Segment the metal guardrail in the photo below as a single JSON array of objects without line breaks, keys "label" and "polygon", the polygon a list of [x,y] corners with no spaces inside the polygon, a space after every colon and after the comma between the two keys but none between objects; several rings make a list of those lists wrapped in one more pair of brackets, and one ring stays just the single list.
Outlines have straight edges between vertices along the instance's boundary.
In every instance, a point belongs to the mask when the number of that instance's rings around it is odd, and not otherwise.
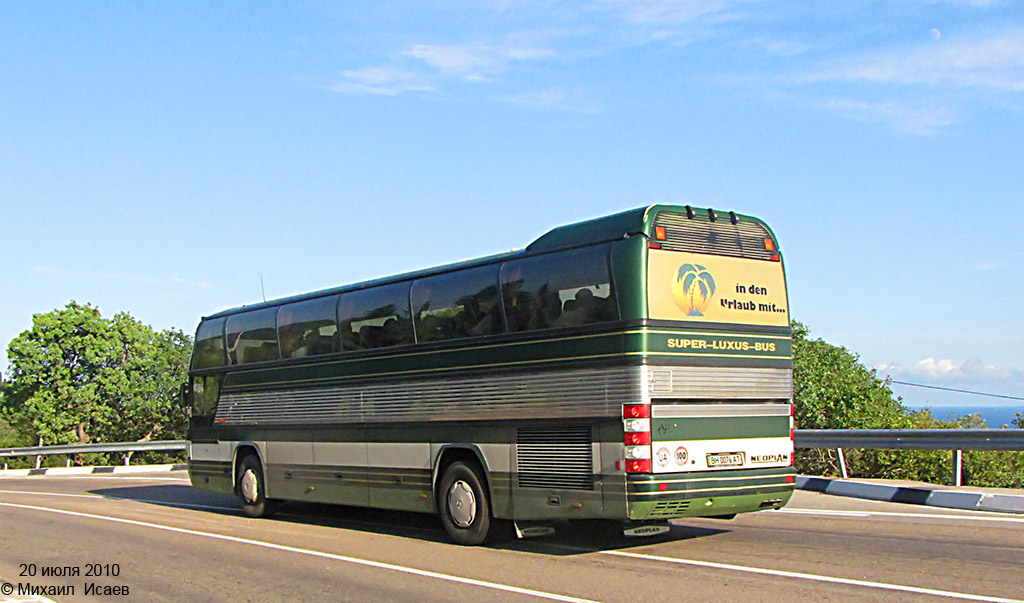
[{"label": "metal guardrail", "polygon": [[[957,486],[962,482],[962,450],[986,450],[1019,451],[1024,450],[1024,429],[929,429],[907,430],[892,429],[858,430],[815,430],[797,429],[795,433],[795,447],[805,449],[837,449],[843,477],[848,477],[843,448],[868,449],[917,450],[954,450],[954,480]],[[38,466],[40,457],[45,455],[117,452],[124,453],[124,464],[128,464],[132,453],[144,451],[185,451],[189,442],[181,440],[158,441],[44,446],[4,449],[0,449],[0,458],[36,456]]]},{"label": "metal guardrail", "polygon": [[952,481],[955,486],[963,486],[963,450],[983,450],[1024,451],[1024,429],[919,429],[913,430],[880,429],[876,430],[795,430],[794,443],[796,448],[809,449],[836,449],[842,478],[849,477],[843,448],[903,450],[953,450],[953,464]]},{"label": "metal guardrail", "polygon": [[36,456],[36,467],[39,467],[41,457],[49,455],[96,453],[124,453],[124,465],[129,465],[130,457],[134,452],[153,451],[183,451],[187,449],[188,442],[183,440],[163,440],[155,441],[104,443],[42,446],[0,449],[0,459],[4,459],[4,470],[7,466],[6,459],[15,457]]},{"label": "metal guardrail", "polygon": [[910,430],[890,429],[879,429],[875,430],[795,430],[795,447],[800,448],[825,448],[830,449],[849,448],[904,450],[1024,450],[1024,429],[918,429]]}]

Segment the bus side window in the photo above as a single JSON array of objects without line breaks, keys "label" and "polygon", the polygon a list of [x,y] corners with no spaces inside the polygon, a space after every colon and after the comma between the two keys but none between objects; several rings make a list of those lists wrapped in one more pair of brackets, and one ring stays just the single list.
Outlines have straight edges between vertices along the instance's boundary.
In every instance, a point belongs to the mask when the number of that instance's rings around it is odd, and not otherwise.
[{"label": "bus side window", "polygon": [[272,307],[241,313],[228,317],[226,327],[226,338],[229,364],[243,364],[278,359],[279,355],[276,322],[277,308]]},{"label": "bus side window", "polygon": [[215,413],[219,397],[220,379],[218,376],[207,376],[203,377],[195,377],[193,381],[192,391],[192,400],[193,404],[192,413],[194,417],[202,417],[211,416]]},{"label": "bus side window", "polygon": [[277,319],[282,358],[295,358],[333,353],[340,350],[340,345],[336,320],[336,307],[339,296],[331,296],[281,305]]},{"label": "bus side window", "polygon": [[510,332],[576,326],[618,320],[618,312],[607,261],[607,246],[601,245],[506,262],[501,269],[501,285],[504,298],[507,324]]},{"label": "bus side window", "polygon": [[438,341],[495,334],[503,331],[497,287],[497,266],[482,266],[429,277],[415,281],[412,290],[412,304],[415,311],[415,325],[418,342]]},{"label": "bus side window", "polygon": [[192,358],[191,369],[197,369],[218,367],[225,365],[225,349],[224,338],[225,318],[209,320],[204,320],[197,329],[195,340],[195,346]]},{"label": "bus side window", "polygon": [[342,294],[338,306],[338,323],[340,334],[340,342],[343,350],[360,350],[414,343],[408,303],[409,283],[397,283]]}]

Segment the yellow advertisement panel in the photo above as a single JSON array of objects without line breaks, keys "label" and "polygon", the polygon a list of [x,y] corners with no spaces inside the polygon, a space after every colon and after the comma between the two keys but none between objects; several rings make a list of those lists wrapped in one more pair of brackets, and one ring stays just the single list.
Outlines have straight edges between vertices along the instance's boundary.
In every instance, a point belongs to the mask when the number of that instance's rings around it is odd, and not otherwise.
[{"label": "yellow advertisement panel", "polygon": [[648,268],[648,288],[649,318],[654,319],[713,322],[772,326],[789,326],[789,319],[784,274],[780,262],[651,249],[649,253]]}]

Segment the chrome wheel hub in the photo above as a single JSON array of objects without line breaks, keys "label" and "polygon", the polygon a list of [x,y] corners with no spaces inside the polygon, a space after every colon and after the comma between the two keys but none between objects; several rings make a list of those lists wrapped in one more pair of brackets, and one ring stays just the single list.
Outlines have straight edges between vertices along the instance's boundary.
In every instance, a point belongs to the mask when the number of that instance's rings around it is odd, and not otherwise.
[{"label": "chrome wheel hub", "polygon": [[258,481],[254,472],[250,469],[246,469],[241,478],[240,485],[240,492],[244,500],[248,503],[252,504],[257,502],[258,496]]},{"label": "chrome wheel hub", "polygon": [[477,507],[476,499],[472,489],[465,481],[460,480],[453,483],[447,494],[447,501],[449,514],[455,524],[461,528],[467,528],[472,524],[476,517]]}]

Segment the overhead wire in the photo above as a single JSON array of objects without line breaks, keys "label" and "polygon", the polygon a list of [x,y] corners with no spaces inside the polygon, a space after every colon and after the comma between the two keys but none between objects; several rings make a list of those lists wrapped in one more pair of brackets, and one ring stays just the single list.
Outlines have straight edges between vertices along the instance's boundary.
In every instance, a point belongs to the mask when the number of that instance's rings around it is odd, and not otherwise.
[{"label": "overhead wire", "polygon": [[890,380],[890,383],[902,385],[922,388],[939,390],[983,396],[998,398],[1024,401],[1024,397],[997,394],[952,388],[930,385],[913,383],[894,380]]}]

